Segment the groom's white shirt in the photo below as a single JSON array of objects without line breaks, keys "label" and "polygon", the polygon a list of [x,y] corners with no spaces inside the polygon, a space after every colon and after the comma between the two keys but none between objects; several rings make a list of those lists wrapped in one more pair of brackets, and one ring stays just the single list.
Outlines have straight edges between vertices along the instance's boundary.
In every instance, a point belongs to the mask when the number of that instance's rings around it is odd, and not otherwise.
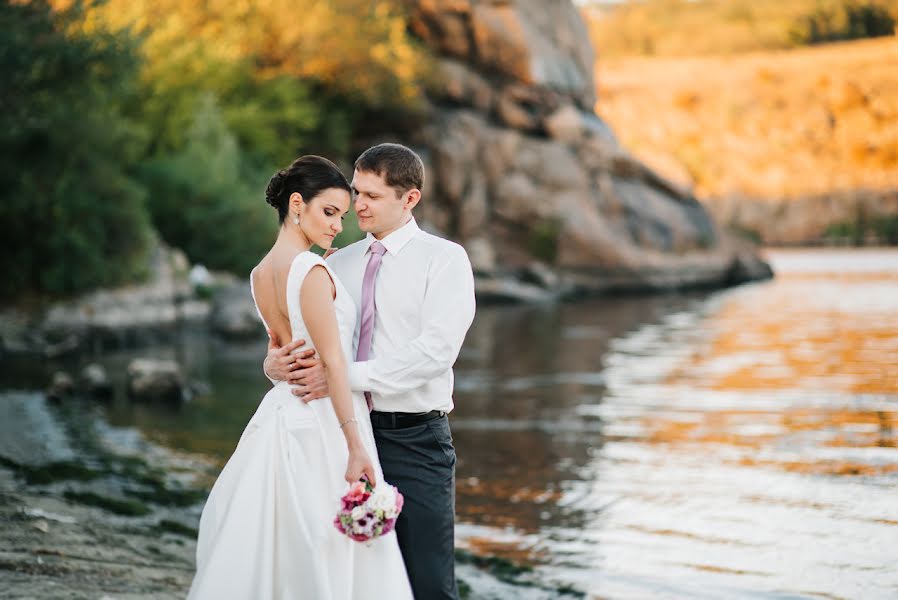
[{"label": "groom's white shirt", "polygon": [[[375,284],[376,317],[372,338],[371,358],[366,361],[349,363],[349,378],[352,391],[371,391],[375,410],[390,412],[424,412],[432,410],[452,411],[453,405],[452,395],[454,379],[452,369],[475,313],[474,281],[471,265],[464,248],[458,244],[422,231],[413,218],[406,224],[380,241],[386,249]],[[343,283],[356,305],[359,317],[354,334],[352,357],[356,354],[360,325],[361,289],[369,254],[368,249],[376,239],[369,233],[365,239],[343,248],[328,258],[328,263]]]}]

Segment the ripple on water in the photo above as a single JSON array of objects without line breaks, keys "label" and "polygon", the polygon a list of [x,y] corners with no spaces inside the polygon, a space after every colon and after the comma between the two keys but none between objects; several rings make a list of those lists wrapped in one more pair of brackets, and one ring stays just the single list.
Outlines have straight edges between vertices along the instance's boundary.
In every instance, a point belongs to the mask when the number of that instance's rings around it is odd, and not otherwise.
[{"label": "ripple on water", "polygon": [[[898,529],[898,327],[898,252],[784,252],[771,254],[779,275],[775,281],[717,293],[703,300],[674,300],[672,310],[645,308],[646,320],[621,332],[601,319],[603,309],[618,318],[620,307],[562,308],[554,318],[565,344],[547,339],[539,344],[559,360],[532,361],[530,370],[508,372],[494,356],[492,398],[457,398],[459,455],[477,447],[467,436],[474,413],[480,430],[495,448],[515,421],[541,433],[518,440],[509,460],[534,465],[534,474],[505,478],[501,467],[475,466],[477,454],[458,470],[477,470],[481,493],[488,495],[491,478],[527,489],[523,503],[540,499],[540,512],[512,510],[502,526],[503,535],[527,537],[526,550],[554,574],[602,598],[676,597],[681,598],[758,597],[891,598],[898,589],[895,542]],[[569,437],[577,419],[594,420],[579,442]],[[570,376],[572,363],[597,378]],[[594,384],[600,396],[596,399],[578,389]],[[474,494],[459,502],[485,503],[484,496]],[[546,419],[561,425],[555,428],[536,425]],[[490,418],[493,410],[507,415],[505,420]],[[551,496],[539,495],[540,485],[553,491]],[[567,455],[567,468],[552,473]],[[514,492],[492,491],[507,498]]]}]

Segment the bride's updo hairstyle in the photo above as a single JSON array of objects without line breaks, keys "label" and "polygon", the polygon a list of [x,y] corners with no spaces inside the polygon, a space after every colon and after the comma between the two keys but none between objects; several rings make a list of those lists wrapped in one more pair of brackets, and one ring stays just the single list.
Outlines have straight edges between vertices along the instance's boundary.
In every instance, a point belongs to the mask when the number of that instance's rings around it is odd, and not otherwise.
[{"label": "bride's updo hairstyle", "polygon": [[297,192],[301,194],[303,201],[307,204],[322,191],[333,188],[342,189],[351,193],[351,188],[346,178],[334,163],[327,159],[316,155],[306,155],[297,159],[288,167],[279,171],[272,176],[267,186],[265,196],[267,203],[277,209],[278,213],[279,223],[283,224],[289,212],[289,200],[292,193]]}]

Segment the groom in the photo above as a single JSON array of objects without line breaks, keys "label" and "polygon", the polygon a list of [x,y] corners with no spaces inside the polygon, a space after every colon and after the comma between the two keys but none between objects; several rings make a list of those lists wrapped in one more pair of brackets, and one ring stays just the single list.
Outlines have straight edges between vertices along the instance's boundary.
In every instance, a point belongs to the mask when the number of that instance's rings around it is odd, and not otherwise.
[{"label": "groom", "polygon": [[[420,230],[411,212],[421,199],[425,168],[418,154],[399,144],[380,144],[365,151],[356,161],[352,183],[355,213],[366,237],[329,257],[328,262],[360,309],[352,350],[356,361],[348,366],[352,391],[364,392],[372,409],[371,418],[377,448],[385,479],[400,488],[406,503],[395,527],[415,597],[420,600],[458,598],[454,572],[455,453],[447,417],[452,408],[453,368],[475,311],[473,273],[467,254],[460,245]],[[322,366],[309,350],[296,363],[290,353],[302,340],[280,347],[273,339],[263,366],[268,377],[296,384],[293,392],[307,402],[329,395]]]}]

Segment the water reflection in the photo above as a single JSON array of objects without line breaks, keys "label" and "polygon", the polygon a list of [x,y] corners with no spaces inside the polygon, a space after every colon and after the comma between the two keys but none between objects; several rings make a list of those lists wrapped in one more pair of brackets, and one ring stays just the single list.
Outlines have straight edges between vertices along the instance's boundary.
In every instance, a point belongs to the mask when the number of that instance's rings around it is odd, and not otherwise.
[{"label": "water reflection", "polygon": [[[502,543],[491,550],[540,565],[547,576],[574,583],[598,597],[893,597],[898,594],[898,578],[893,568],[898,538],[898,451],[898,329],[898,252],[779,252],[771,254],[779,273],[778,280],[698,298],[622,299],[567,306],[545,313],[530,309],[482,312],[460,363],[455,428],[460,455],[459,510],[461,520],[502,529]],[[476,548],[490,536],[479,527],[460,528]]]},{"label": "water reflection", "polygon": [[[600,598],[680,597],[685,598],[773,597],[898,598],[898,550],[898,447],[898,251],[779,252],[770,255],[779,274],[776,280],[713,294],[611,299],[548,307],[488,307],[480,310],[458,361],[453,429],[458,452],[459,544],[531,564],[546,578],[574,585]],[[110,411],[114,424],[135,424],[151,438],[177,448],[225,460],[268,384],[260,372],[265,340],[237,348],[204,336],[189,336],[167,352],[208,387],[176,413],[119,401]],[[120,372],[131,354],[110,357],[111,372]]]}]

